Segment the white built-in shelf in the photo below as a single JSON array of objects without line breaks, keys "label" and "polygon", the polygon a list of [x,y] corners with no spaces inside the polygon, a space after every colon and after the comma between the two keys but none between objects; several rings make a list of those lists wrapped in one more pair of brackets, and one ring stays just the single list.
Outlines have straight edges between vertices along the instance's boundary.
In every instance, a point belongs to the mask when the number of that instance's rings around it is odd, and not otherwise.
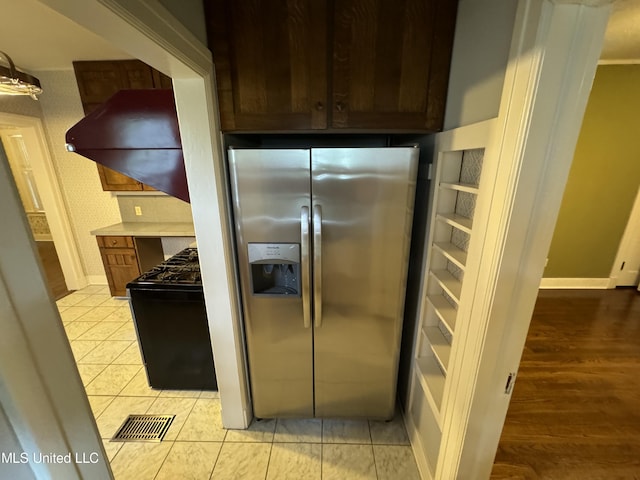
[{"label": "white built-in shelf", "polygon": [[428,295],[427,300],[443,323],[453,336],[455,329],[457,310],[446,299],[443,295]]},{"label": "white built-in shelf", "polygon": [[462,282],[452,275],[448,270],[442,269],[434,270],[430,272],[443,289],[459,304],[462,286]]},{"label": "white built-in shelf", "polygon": [[412,386],[407,425],[413,429],[411,435],[419,435],[418,449],[414,447],[417,458],[433,479],[443,468],[442,447],[457,441],[444,428],[455,414],[450,407],[465,373],[461,360],[464,346],[456,337],[474,331],[474,319],[467,315],[473,298],[461,297],[464,281],[475,282],[478,277],[477,264],[467,252],[478,234],[473,232],[473,228],[484,230],[483,215],[473,218],[480,198],[480,179],[484,158],[484,146],[488,143],[491,126],[496,122],[490,121],[439,134],[435,154],[432,198],[421,274],[425,278],[421,285],[419,312],[411,378]]},{"label": "white built-in shelf", "polygon": [[416,357],[416,365],[418,369],[420,382],[437,420],[440,425],[440,416],[439,414],[441,407],[445,384],[445,377],[438,364],[434,356]]},{"label": "white built-in shelf", "polygon": [[446,377],[451,350],[451,346],[450,344],[437,326],[425,326],[423,330],[430,343],[430,346],[436,358],[440,364],[440,366]]},{"label": "white built-in shelf", "polygon": [[478,195],[479,189],[476,185],[464,183],[457,183],[441,182],[439,187],[447,189],[459,191]]},{"label": "white built-in shelf", "polygon": [[468,234],[471,234],[473,222],[472,219],[453,213],[441,213],[436,215],[436,219],[448,224]]},{"label": "white built-in shelf", "polygon": [[435,249],[442,253],[445,257],[455,264],[460,268],[464,270],[466,265],[467,257],[467,252],[459,248],[453,244],[448,242],[435,242],[434,245]]}]

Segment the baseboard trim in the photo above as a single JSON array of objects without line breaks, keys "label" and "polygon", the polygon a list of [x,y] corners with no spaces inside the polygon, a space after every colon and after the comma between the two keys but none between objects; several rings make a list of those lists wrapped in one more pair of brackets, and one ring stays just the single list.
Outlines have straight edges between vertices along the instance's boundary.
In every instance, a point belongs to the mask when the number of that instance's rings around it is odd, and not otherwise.
[{"label": "baseboard trim", "polygon": [[[411,417],[409,412],[402,411],[405,428],[407,432],[414,456],[421,478],[425,480],[433,480],[427,459],[424,453],[424,448],[418,430]],[[420,388],[418,385],[416,388]]]},{"label": "baseboard trim", "polygon": [[539,289],[605,289],[614,288],[615,285],[611,286],[611,279],[607,277],[608,278],[542,278]]}]

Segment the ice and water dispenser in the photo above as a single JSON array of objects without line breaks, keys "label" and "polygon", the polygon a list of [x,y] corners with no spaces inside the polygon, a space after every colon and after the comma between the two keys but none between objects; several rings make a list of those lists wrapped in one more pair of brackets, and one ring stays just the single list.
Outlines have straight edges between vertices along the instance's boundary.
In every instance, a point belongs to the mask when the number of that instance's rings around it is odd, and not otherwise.
[{"label": "ice and water dispenser", "polygon": [[251,274],[251,290],[253,295],[274,296],[300,296],[300,245],[285,243],[248,243],[248,256]]}]

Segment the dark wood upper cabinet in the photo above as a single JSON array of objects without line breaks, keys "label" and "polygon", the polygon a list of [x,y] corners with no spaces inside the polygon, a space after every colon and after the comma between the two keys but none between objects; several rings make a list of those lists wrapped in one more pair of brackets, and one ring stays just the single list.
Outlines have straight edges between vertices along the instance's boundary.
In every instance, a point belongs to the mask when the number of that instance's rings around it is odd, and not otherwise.
[{"label": "dark wood upper cabinet", "polygon": [[228,132],[290,131],[327,129],[333,131],[438,131],[442,129],[457,6],[456,0],[210,0],[205,3],[209,41],[215,63],[222,129]]},{"label": "dark wood upper cabinet", "polygon": [[332,128],[418,130],[439,131],[442,127],[457,3],[449,0],[339,0],[334,3],[333,39]]},{"label": "dark wood upper cabinet", "polygon": [[[126,89],[138,89],[171,88],[170,79],[139,60],[119,60],[115,61],[78,61],[73,63],[76,78],[85,115],[89,113],[118,91]],[[163,77],[169,80],[169,87],[161,86]]]},{"label": "dark wood upper cabinet", "polygon": [[[74,70],[85,115],[88,114],[118,91],[129,89],[168,89],[172,88],[171,78],[159,72],[143,62],[138,60],[116,60],[112,61],[79,61],[73,62]],[[151,190],[155,189],[136,180],[101,165],[97,164],[99,174],[103,190],[108,191],[124,191]]]},{"label": "dark wood upper cabinet", "polygon": [[327,127],[327,37],[326,24],[327,8],[324,0],[241,0],[212,0],[205,3],[210,43],[214,58],[222,126],[223,131],[300,130],[323,129]]}]

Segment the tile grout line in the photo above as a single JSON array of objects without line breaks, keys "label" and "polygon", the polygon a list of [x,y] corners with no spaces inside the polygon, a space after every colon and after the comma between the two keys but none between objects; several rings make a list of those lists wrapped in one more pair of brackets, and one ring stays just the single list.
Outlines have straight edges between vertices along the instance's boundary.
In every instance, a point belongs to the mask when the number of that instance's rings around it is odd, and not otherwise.
[{"label": "tile grout line", "polygon": [[[122,389],[116,396],[117,397],[121,396],[122,392],[132,383],[143,367],[142,365],[138,370]],[[152,397],[133,395],[122,395],[123,396],[131,397],[148,398],[157,398],[157,395],[156,397]],[[114,365],[112,362],[109,366]],[[126,366],[124,365],[117,365],[120,366]]]},{"label": "tile grout line", "polygon": [[264,480],[267,480],[269,469],[272,451],[273,447],[273,443],[270,443],[269,451],[269,455],[267,463],[267,467],[266,467]]},{"label": "tile grout line", "polygon": [[220,443],[220,447],[216,456],[213,466],[209,475],[209,480],[211,480],[213,476],[214,471],[221,454],[222,448],[224,444],[224,440],[223,442],[217,442],[215,443]]},{"label": "tile grout line", "polygon": [[[177,430],[176,436],[174,440],[174,444],[178,438],[188,419],[196,405],[198,398],[196,398],[193,404],[188,413],[185,417],[185,420],[178,431]],[[146,414],[156,401],[157,399],[161,398],[159,393],[158,395],[150,405],[145,412]],[[175,398],[173,397],[161,397],[164,398]],[[178,398],[180,397],[175,397]]]},{"label": "tile grout line", "polygon": [[321,452],[320,459],[320,480],[323,478],[324,462],[324,419],[321,418],[321,432],[320,441],[321,449],[320,454]]},{"label": "tile grout line", "polygon": [[[93,377],[87,384],[85,386],[83,381],[83,388],[85,391],[85,395],[89,396],[89,394],[87,394],[86,389],[100,374],[104,372],[109,365],[110,364],[83,364],[86,365],[104,365],[104,368]],[[78,366],[79,368],[79,366],[76,362],[76,367],[78,370],[79,375],[80,373]],[[82,382],[82,375],[80,375],[81,380]]]},{"label": "tile grout line", "polygon": [[[124,447],[124,442],[122,442],[122,445],[118,449],[116,453],[110,461],[107,454],[106,462],[110,464],[109,465],[109,466],[111,470],[111,465],[112,463],[120,452],[121,452],[123,445]],[[104,439],[100,438],[103,443],[103,449],[104,447]],[[105,448],[105,452],[106,454],[106,450]]]},{"label": "tile grout line", "polygon": [[320,458],[320,480],[322,480],[323,476],[324,456],[324,445],[325,444],[321,443]]},{"label": "tile grout line", "polygon": [[162,461],[156,473],[153,478],[153,480],[155,480],[159,474],[168,457],[173,449],[175,445],[175,441],[173,441],[171,446],[166,455]]},{"label": "tile grout line", "polygon": [[373,460],[374,466],[374,470],[376,477],[376,479],[380,479],[378,474],[376,461],[374,448],[373,447],[373,440],[371,432],[371,422],[367,419],[367,424],[369,432],[369,436],[371,448],[371,452]]},{"label": "tile grout line", "polygon": [[[109,401],[105,407],[100,413],[100,414],[96,416],[94,413],[94,419],[96,422],[96,428],[97,426],[97,421],[100,416],[104,414],[104,413],[107,409],[113,402],[116,398],[116,396],[112,396],[113,398]],[[92,413],[93,415],[93,411],[92,409]],[[99,430],[98,433],[100,433]]]}]

